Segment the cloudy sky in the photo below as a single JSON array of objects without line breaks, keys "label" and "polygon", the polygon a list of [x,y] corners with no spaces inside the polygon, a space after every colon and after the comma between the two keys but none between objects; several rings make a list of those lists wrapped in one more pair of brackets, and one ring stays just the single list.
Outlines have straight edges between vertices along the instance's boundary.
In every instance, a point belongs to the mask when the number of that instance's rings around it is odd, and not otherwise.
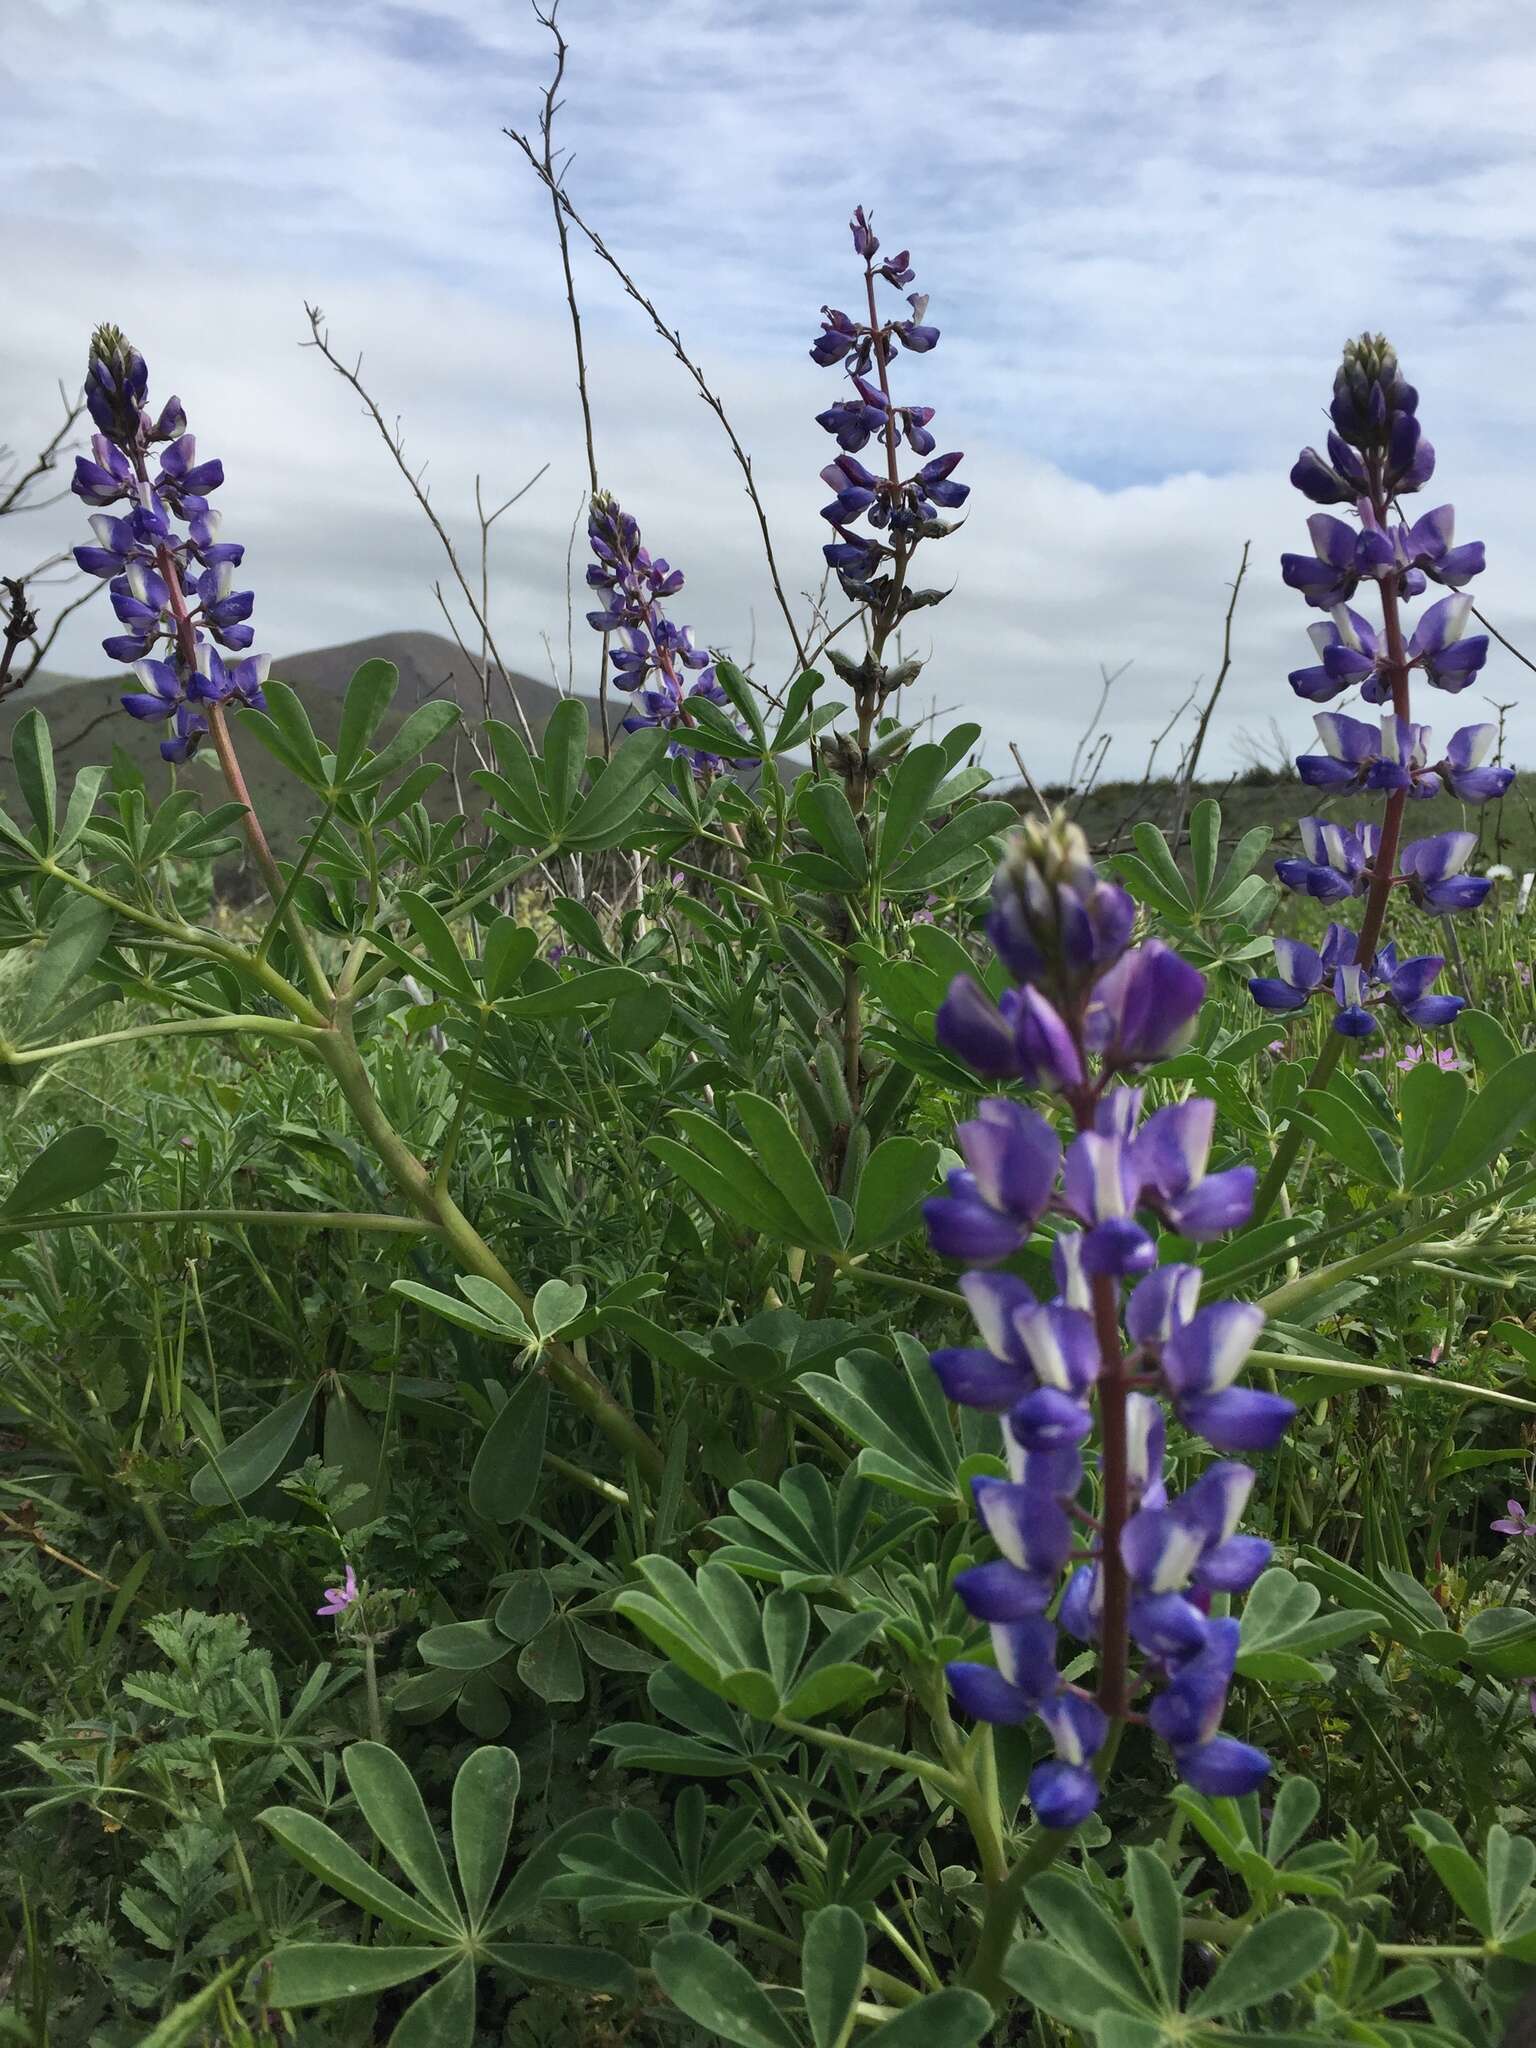
[{"label": "cloudy sky", "polygon": [[[1329,1],[887,0],[877,15],[788,0],[564,0],[571,55],[560,127],[574,200],[684,336],[753,452],[785,578],[802,613],[820,577],[819,469],[833,451],[811,418],[839,389],[806,355],[823,303],[854,304],[859,279],[844,223],[855,201],[871,207],[888,248],[908,245],[944,340],[932,356],[901,360],[899,396],[936,405],[940,447],[964,449],[970,521],[928,558],[953,597],[920,617],[925,693],[982,721],[995,768],[1016,740],[1040,776],[1061,772],[1097,692],[1100,663],[1117,669],[1108,773],[1139,774],[1150,737],[1219,657],[1222,612],[1244,540],[1254,545],[1211,755],[1223,767],[1309,733],[1284,674],[1307,657],[1304,607],[1278,584],[1276,556],[1306,541],[1286,473],[1300,442],[1319,438],[1339,342],[1366,324],[1393,336],[1441,462],[1426,504],[1455,499],[1460,536],[1490,543],[1478,602],[1509,637],[1536,650],[1536,381],[1529,372],[1536,301],[1536,54],[1523,11],[1492,0],[1358,12]],[[204,451],[224,458],[226,534],[245,540],[261,646],[282,653],[400,627],[437,627],[438,548],[352,395],[302,342],[311,299],[426,469],[438,513],[470,543],[476,473],[492,499],[549,469],[496,531],[494,616],[504,656],[531,671],[566,668],[568,539],[586,481],[566,312],[547,198],[501,128],[535,124],[550,46],[522,0],[3,0],[0,226],[13,291],[0,334],[0,439],[24,447],[48,429],[56,379],[75,377],[92,323],[116,320],[149,358],[155,392],[180,391]],[[780,682],[791,656],[726,439],[612,275],[577,247],[601,476],[689,580],[679,609],[704,638]],[[1517,758],[1536,753],[1536,681],[1496,648],[1486,694],[1527,702],[1511,721]],[[68,503],[2,533],[7,570],[74,536]],[[83,626],[58,647],[56,667],[97,672],[96,634]],[[590,686],[597,642],[577,617],[577,687]],[[1487,714],[1475,687],[1453,722]]]}]

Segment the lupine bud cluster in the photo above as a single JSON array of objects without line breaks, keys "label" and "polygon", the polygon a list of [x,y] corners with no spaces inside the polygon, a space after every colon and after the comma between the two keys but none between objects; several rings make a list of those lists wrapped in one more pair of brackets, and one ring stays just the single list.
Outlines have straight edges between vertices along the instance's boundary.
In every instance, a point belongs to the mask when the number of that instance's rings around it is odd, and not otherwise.
[{"label": "lupine bud cluster", "polygon": [[[1457,729],[1435,760],[1428,728],[1409,716],[1412,676],[1452,695],[1466,689],[1487,662],[1489,637],[1468,632],[1473,602],[1462,588],[1486,566],[1482,542],[1455,544],[1455,509],[1442,505],[1410,523],[1400,516],[1399,499],[1428,483],[1436,460],[1417,419],[1418,398],[1384,337],[1365,335],[1346,346],[1334,388],[1326,458],[1307,447],[1291,471],[1291,482],[1315,503],[1351,505],[1357,524],[1320,512],[1307,520],[1314,554],[1281,556],[1283,580],[1329,617],[1308,628],[1318,661],[1289,675],[1290,686],[1305,700],[1323,704],[1356,687],[1367,704],[1389,706],[1379,724],[1328,711],[1314,717],[1322,751],[1297,758],[1302,781],[1328,793],[1380,792],[1388,799],[1390,827],[1364,820],[1350,827],[1315,817],[1300,820],[1302,855],[1277,861],[1275,875],[1285,887],[1325,903],[1370,896],[1369,929],[1379,934],[1388,891],[1401,886],[1420,908],[1439,914],[1475,908],[1489,892],[1489,880],[1466,873],[1476,835],[1455,830],[1398,846],[1398,817],[1404,801],[1448,794],[1476,805],[1505,795],[1513,770],[1487,764],[1498,733],[1487,723]],[[1322,951],[1277,941],[1280,975],[1252,979],[1249,989],[1263,1008],[1301,1009],[1314,991],[1333,995],[1336,1029],[1347,1037],[1369,1035],[1377,1027],[1369,1005],[1389,1004],[1419,1026],[1450,1022],[1464,1005],[1460,998],[1427,994],[1444,958],[1426,955],[1400,963],[1390,942],[1373,943],[1360,960],[1351,936],[1335,925]],[[1400,618],[1400,605],[1422,595],[1432,582],[1454,592],[1428,605],[1410,632]],[[1379,630],[1349,604],[1362,583],[1375,584],[1383,612]]]},{"label": "lupine bud cluster", "polygon": [[[621,721],[626,732],[655,726],[683,735],[697,722],[689,707],[705,699],[729,712],[729,701],[706,650],[695,645],[690,627],[674,625],[661,606],[683,587],[684,576],[663,558],[653,558],[642,544],[638,523],[605,492],[592,498],[587,528],[595,559],[585,570],[588,587],[608,593],[605,608],[587,613],[588,624],[615,639],[609,656],[618,687],[633,694],[633,708]],[[725,765],[720,755],[691,745],[681,737],[672,742],[669,752],[688,758],[698,773],[716,772]]]},{"label": "lupine bud cluster", "polygon": [[[1230,1457],[1211,1464],[1185,1493],[1170,1497],[1163,1474],[1166,1410],[1223,1454],[1271,1449],[1295,1413],[1282,1397],[1234,1385],[1265,1317],[1243,1302],[1199,1303],[1202,1275],[1193,1264],[1159,1264],[1154,1221],[1198,1243],[1242,1225],[1251,1213],[1256,1175],[1247,1165],[1209,1172],[1215,1105],[1197,1098],[1145,1112],[1144,1091],[1127,1080],[1189,1042],[1204,994],[1204,977],[1158,941],[1131,947],[1134,905],[1123,888],[1098,876],[1078,828],[1059,822],[1026,828],[995,880],[987,935],[1016,984],[996,1004],[973,977],[957,977],[937,1015],[939,1042],[985,1078],[1012,1078],[1064,1101],[1076,1130],[1065,1145],[1050,1117],[1009,1097],[988,1097],[955,1134],[966,1163],[924,1210],[932,1247],[969,1265],[961,1283],[981,1345],[935,1352],[932,1363],[950,1400],[1000,1415],[1009,1477],[974,1480],[976,1510],[1000,1556],[958,1573],[954,1586],[973,1617],[989,1625],[996,1664],[955,1662],[947,1674],[960,1707],[987,1722],[1042,1721],[1056,1754],[1032,1773],[1029,1796],[1044,1826],[1071,1827],[1095,1808],[1101,1789],[1094,1765],[1115,1715],[1144,1718],[1169,1745],[1181,1778],[1208,1795],[1242,1795],[1260,1784],[1270,1768],[1263,1753],[1218,1731],[1237,1651],[1238,1623],[1210,1616],[1211,1595],[1246,1591],[1269,1561],[1269,1543],[1236,1531],[1254,1474]],[[1141,1652],[1141,1672],[1117,1697],[1093,1697],[1060,1676],[1059,1637],[1098,1644],[1101,1673],[1124,1669],[1125,1647],[1105,1637],[1113,1625]],[[1046,1225],[1057,1292],[1043,1302],[1007,1264]],[[1089,1512],[1084,1452],[1098,1409],[1099,1481]],[[1153,1690],[1144,1714],[1132,1704],[1143,1686]]]},{"label": "lupine bud cluster", "polygon": [[[188,759],[209,729],[201,706],[219,704],[263,709],[267,656],[251,654],[253,593],[232,589],[234,571],[243,559],[243,545],[219,540],[220,515],[207,501],[224,480],[218,459],[199,460],[180,400],[173,395],[153,418],[147,408],[148,376],[144,360],[115,327],[101,326],[93,336],[86,378],[86,402],[96,428],[90,457],[77,457],[72,489],[86,504],[103,509],[124,502],[121,516],[101,509],[90,518],[96,544],[73,550],[83,571],[109,580],[109,594],[121,631],[101,643],[109,658],[131,665],[143,688],[122,697],[124,708],[137,719],[169,719],[174,733],[159,749],[168,762]],[[227,663],[219,648],[243,655]]]},{"label": "lupine bud cluster", "polygon": [[[880,260],[880,245],[861,206],[850,223],[855,253],[865,261],[866,319],[857,320],[840,310],[824,306],[822,330],[809,351],[819,366],[844,366],[853,392],[817,415],[817,423],[836,440],[840,453],[820,474],[835,496],[821,511],[837,536],[823,551],[849,598],[889,617],[886,631],[911,609],[936,602],[943,592],[910,590],[905,577],[912,549],[919,539],[944,536],[953,528],[939,516],[964,504],[970,487],[952,480],[961,452],[935,453],[932,406],[898,403],[891,390],[890,369],[897,347],[919,355],[933,350],[940,330],[926,323],[927,296],[908,294],[909,317],[882,319],[877,303],[876,280],[901,290],[915,279],[907,250]],[[857,456],[873,440],[879,448],[880,468],[867,468]],[[902,476],[902,445],[921,461],[911,473]],[[853,531],[862,520],[871,531]]]}]

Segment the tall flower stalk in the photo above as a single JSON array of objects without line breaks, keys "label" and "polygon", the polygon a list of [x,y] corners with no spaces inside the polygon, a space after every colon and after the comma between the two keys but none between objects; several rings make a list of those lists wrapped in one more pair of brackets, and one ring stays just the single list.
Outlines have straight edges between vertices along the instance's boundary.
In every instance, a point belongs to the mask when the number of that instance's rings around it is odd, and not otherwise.
[{"label": "tall flower stalk", "polygon": [[[1128,1079],[1187,1043],[1204,998],[1204,977],[1159,941],[1130,947],[1135,905],[1121,887],[1098,876],[1078,828],[1060,821],[1026,827],[995,879],[988,938],[1015,985],[995,1004],[975,978],[958,976],[937,1016],[939,1041],[985,1079],[1013,1081],[1056,1098],[1071,1119],[1066,1143],[1050,1117],[1007,1096],[988,1096],[956,1135],[966,1163],[924,1210],[933,1248],[968,1265],[961,1283],[981,1345],[936,1351],[932,1362],[949,1399],[1000,1416],[1009,1477],[973,1481],[976,1510],[999,1555],[958,1574],[955,1587],[972,1616],[989,1627],[995,1663],[954,1662],[948,1678],[960,1707],[983,1722],[1042,1722],[1055,1753],[1032,1773],[1028,1794],[1043,1827],[1067,1830],[1095,1809],[1117,1726],[1144,1719],[1169,1746],[1180,1777],[1211,1796],[1251,1792],[1270,1769],[1264,1753],[1218,1731],[1237,1652],[1238,1623],[1210,1614],[1212,1595],[1246,1591],[1270,1558],[1269,1543],[1237,1532],[1254,1473],[1230,1455],[1212,1463],[1182,1495],[1170,1496],[1163,1473],[1168,1416],[1224,1454],[1267,1450],[1278,1443],[1295,1411],[1284,1398],[1234,1385],[1265,1316],[1237,1301],[1200,1307],[1201,1271],[1188,1263],[1158,1264],[1155,1221],[1198,1243],[1242,1225],[1252,1211],[1255,1171],[1244,1164],[1209,1172],[1215,1104],[1195,1098],[1145,1113],[1143,1091]],[[1043,1302],[1008,1264],[1042,1228],[1048,1230],[1057,1293]],[[1098,1647],[1097,1683],[1092,1692],[1062,1678],[1057,1650],[1062,1635]],[[1098,1431],[1097,1482],[1089,1496],[1083,1448]]]},{"label": "tall flower stalk", "polygon": [[[93,517],[94,545],[76,550],[82,568],[106,578],[124,634],[106,641],[106,652],[134,667],[142,689],[123,699],[131,716],[171,719],[173,736],[160,749],[169,761],[182,760],[210,736],[231,794],[244,809],[246,834],[273,901],[273,927],[282,926],[304,966],[310,993],[302,993],[268,956],[268,937],[251,949],[114,894],[71,866],[51,868],[65,885],[190,954],[218,959],[247,985],[291,1013],[285,1018],[236,1012],[148,1026],[147,1030],[254,1031],[301,1044],[330,1071],[357,1124],[402,1197],[447,1244],[464,1270],[491,1282],[524,1313],[532,1314],[532,1299],[454,1200],[444,1162],[431,1172],[396,1128],[379,1097],[355,1033],[354,1016],[370,978],[363,972],[377,932],[377,896],[333,985],[267,844],[243,777],[226,714],[235,707],[263,708],[261,658],[226,663],[220,648],[243,655],[251,642],[252,593],[231,591],[230,579],[244,551],[220,540],[206,496],[224,481],[218,461],[199,462],[178,399],[150,414],[146,363],[115,327],[102,326],[93,334],[86,378],[87,402],[97,429],[90,458],[78,459],[73,489],[90,505],[127,504],[124,514]],[[543,1368],[649,1479],[660,1478],[661,1451],[573,1348],[555,1339],[543,1346]],[[166,441],[155,475],[150,473],[152,449]]]},{"label": "tall flower stalk", "polygon": [[[1409,523],[1400,502],[1430,481],[1436,460],[1418,419],[1418,399],[1384,336],[1367,334],[1347,344],[1335,379],[1326,457],[1306,447],[1291,471],[1291,482],[1315,504],[1348,506],[1355,523],[1323,511],[1308,518],[1313,553],[1281,556],[1283,580],[1326,617],[1308,629],[1317,660],[1288,679],[1306,701],[1328,703],[1356,687],[1367,704],[1384,707],[1378,724],[1329,711],[1315,715],[1322,751],[1297,759],[1303,782],[1330,793],[1379,793],[1385,797],[1381,818],[1344,825],[1318,816],[1301,819],[1302,854],[1275,864],[1282,885],[1328,905],[1364,899],[1358,931],[1334,922],[1321,950],[1291,939],[1275,942],[1279,973],[1249,982],[1254,999],[1270,1011],[1299,1011],[1317,993],[1335,1001],[1334,1028],[1313,1069],[1312,1086],[1325,1084],[1347,1042],[1374,1034],[1383,1005],[1420,1030],[1451,1022],[1464,1005],[1461,998],[1431,992],[1445,962],[1439,954],[1403,959],[1383,934],[1392,890],[1403,889],[1418,907],[1443,915],[1476,908],[1492,884],[1465,871],[1477,837],[1461,830],[1403,843],[1407,805],[1445,791],[1473,805],[1504,795],[1514,771],[1487,765],[1498,731],[1491,723],[1459,728],[1436,759],[1429,728],[1412,720],[1412,678],[1452,695],[1467,688],[1487,661],[1488,635],[1468,633],[1472,605],[1464,587],[1486,564],[1482,542],[1456,543],[1454,507],[1441,505]],[[1256,1203],[1262,1216],[1278,1194],[1302,1137],[1294,1123],[1281,1138]],[[1380,628],[1352,607],[1362,585],[1376,588]],[[1404,609],[1434,585],[1451,593],[1429,604],[1410,628]]]},{"label": "tall flower stalk", "polygon": [[[922,664],[910,660],[888,668],[886,648],[910,613],[943,600],[943,590],[912,588],[909,571],[919,543],[954,531],[940,513],[962,506],[970,487],[954,480],[961,452],[936,453],[932,406],[900,401],[891,377],[898,350],[923,355],[937,347],[939,330],[927,322],[928,296],[908,293],[906,317],[881,313],[880,286],[902,290],[915,280],[908,250],[884,257],[864,208],[858,207],[849,223],[855,252],[863,261],[864,319],[823,306],[823,324],[809,354],[820,366],[844,368],[852,394],[817,414],[817,423],[837,441],[839,453],[820,474],[835,496],[821,511],[837,537],[822,550],[844,593],[866,613],[868,646],[859,662],[829,647],[829,659],[852,690],[859,731],[848,760],[838,762],[855,812],[861,811],[870,779],[869,741],[887,698],[916,678]],[[880,469],[871,468],[857,458],[873,442],[879,452]],[[904,450],[921,461],[905,476]]]}]

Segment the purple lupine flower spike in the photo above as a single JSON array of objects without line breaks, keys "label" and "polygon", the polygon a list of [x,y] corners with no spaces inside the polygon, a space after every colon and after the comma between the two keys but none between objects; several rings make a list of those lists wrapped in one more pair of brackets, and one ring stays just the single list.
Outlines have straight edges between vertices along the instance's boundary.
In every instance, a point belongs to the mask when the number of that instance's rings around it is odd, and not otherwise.
[{"label": "purple lupine flower spike", "polygon": [[[1307,520],[1313,553],[1281,556],[1282,579],[1330,617],[1307,628],[1317,660],[1288,678],[1298,696],[1325,705],[1354,687],[1367,703],[1385,707],[1379,728],[1344,713],[1320,712],[1315,720],[1322,750],[1297,758],[1302,781],[1329,794],[1358,791],[1385,793],[1391,830],[1363,821],[1352,828],[1319,818],[1300,820],[1302,853],[1277,860],[1274,873],[1284,887],[1330,904],[1369,894],[1364,928],[1379,934],[1388,889],[1404,883],[1417,906],[1437,914],[1475,909],[1489,892],[1489,878],[1466,872],[1476,836],[1452,831],[1402,847],[1388,871],[1381,858],[1383,846],[1397,847],[1404,799],[1428,799],[1446,790],[1465,804],[1500,799],[1513,781],[1513,770],[1485,765],[1497,735],[1491,724],[1457,730],[1437,761],[1428,728],[1409,715],[1413,676],[1452,695],[1469,687],[1488,661],[1490,635],[1468,631],[1474,608],[1464,586],[1486,566],[1482,543],[1455,544],[1455,510],[1443,504],[1404,524],[1398,501],[1430,480],[1435,458],[1417,419],[1418,398],[1385,338],[1367,334],[1346,346],[1335,384],[1326,460],[1313,447],[1302,450],[1290,479],[1313,503],[1351,508],[1356,525],[1328,511]],[[1334,1030],[1355,1039],[1375,1035],[1379,1006],[1388,1005],[1421,1029],[1451,1022],[1465,1005],[1461,998],[1435,995],[1429,985],[1444,963],[1429,954],[1401,964],[1385,942],[1357,961],[1353,947],[1326,962],[1297,941],[1276,941],[1278,974],[1249,981],[1254,1000],[1267,1010],[1300,1010],[1316,992],[1334,997]],[[1380,632],[1349,603],[1357,588],[1375,582],[1384,616]],[[1429,602],[1409,631],[1401,622],[1400,606],[1423,595],[1431,582],[1452,593]]]},{"label": "purple lupine flower spike", "polygon": [[[809,350],[818,366],[843,368],[852,391],[816,415],[817,424],[834,437],[841,453],[820,473],[832,496],[820,512],[835,532],[822,551],[847,597],[870,610],[870,659],[864,666],[833,650],[829,658],[855,689],[857,699],[877,709],[897,683],[887,677],[881,662],[887,641],[911,610],[940,601],[944,591],[915,589],[908,573],[918,544],[951,531],[941,515],[964,505],[970,489],[953,474],[963,459],[959,451],[938,452],[931,406],[898,401],[892,389],[892,367],[899,349],[922,356],[938,345],[939,329],[927,323],[927,295],[908,292],[906,317],[882,314],[878,285],[903,290],[915,280],[908,249],[880,259],[878,236],[861,206],[849,222],[854,251],[863,260],[864,312],[858,319],[837,308],[823,307],[822,329]],[[902,444],[920,461],[916,471],[903,475]],[[917,673],[916,664],[902,663],[904,682]],[[858,457],[870,448],[869,467]]]},{"label": "purple lupine flower spike", "polygon": [[[218,515],[208,506],[208,494],[221,486],[225,474],[218,459],[199,459],[180,399],[171,397],[152,420],[147,405],[148,373],[143,360],[114,327],[103,326],[93,335],[86,381],[87,403],[96,426],[91,458],[77,457],[72,489],[88,506],[126,505],[123,515],[97,513],[90,520],[96,545],[75,548],[76,561],[85,572],[107,579],[112,606],[122,630],[101,643],[110,658],[132,666],[143,688],[121,698],[131,717],[168,720],[172,734],[159,745],[163,758],[176,764],[189,758],[210,729],[196,703],[264,709],[265,656],[254,656],[225,672],[216,646],[242,651],[251,647],[253,592],[233,590],[233,572],[244,556],[238,543],[217,543]],[[152,477],[149,451],[166,442]],[[173,519],[188,526],[185,536],[173,531]]]},{"label": "purple lupine flower spike", "polygon": [[[621,721],[625,732],[657,727],[682,736],[697,725],[697,707],[706,701],[733,715],[707,651],[695,645],[690,628],[677,626],[662,610],[663,603],[683,588],[684,576],[663,558],[654,558],[642,544],[639,525],[606,493],[596,493],[589,509],[588,536],[595,560],[585,570],[588,588],[607,594],[603,607],[586,613],[588,624],[616,640],[608,656],[617,687],[633,694],[632,708]],[[725,767],[725,757],[679,737],[672,739],[667,752],[688,760],[696,773],[710,776]]]},{"label": "purple lupine flower spike", "polygon": [[[1187,1783],[1242,1793],[1257,1786],[1270,1768],[1263,1754],[1218,1732],[1235,1656],[1236,1623],[1209,1619],[1210,1596],[1247,1591],[1269,1560],[1269,1544],[1238,1529],[1253,1474],[1230,1458],[1211,1465],[1182,1496],[1170,1500],[1163,1477],[1166,1402],[1184,1426],[1224,1451],[1273,1448],[1295,1411],[1280,1397],[1236,1384],[1265,1317],[1240,1301],[1199,1307],[1199,1268],[1158,1264],[1154,1219],[1197,1241],[1243,1225],[1252,1211],[1255,1173],[1245,1164],[1210,1170],[1215,1106],[1195,1099],[1143,1113],[1143,1091],[1118,1079],[1184,1043],[1198,1010],[1204,979],[1157,941],[1129,950],[1134,909],[1116,885],[1100,882],[1078,829],[1056,822],[1023,830],[995,881],[989,935],[1018,986],[995,1003],[970,976],[958,978],[936,1019],[941,1044],[990,1078],[1011,1076],[1066,1100],[1077,1130],[1064,1149],[1048,1118],[1005,1097],[989,1097],[957,1134],[966,1164],[924,1209],[933,1248],[971,1263],[961,1283],[981,1344],[932,1354],[946,1398],[1001,1416],[1008,1477],[973,1480],[975,1509],[998,1555],[956,1574],[953,1591],[990,1633],[992,1661],[950,1664],[949,1680],[960,1710],[986,1722],[1041,1722],[1055,1753],[1030,1776],[1028,1795],[1042,1826],[1070,1829],[1095,1809],[1110,1715],[1126,1712],[1129,1689],[1114,1693],[1115,1647],[1103,1641],[1112,1583],[1122,1624],[1157,1692],[1151,1717]],[[1080,1503],[1096,1403],[1118,1404],[1121,1459],[1091,1517]],[[1059,1294],[1043,1302],[1005,1266],[1049,1211],[1063,1220],[1051,1246]],[[1285,1007],[1294,1007],[1353,951],[1347,933],[1319,953],[1299,945],[1283,956]],[[1057,1631],[1101,1647],[1101,1699],[1091,1699],[1058,1670]],[[1125,1328],[1112,1368],[1103,1348],[1106,1318]],[[1092,1553],[1060,1584],[1077,1545]],[[1056,1626],[1044,1618],[1060,1590]]]}]

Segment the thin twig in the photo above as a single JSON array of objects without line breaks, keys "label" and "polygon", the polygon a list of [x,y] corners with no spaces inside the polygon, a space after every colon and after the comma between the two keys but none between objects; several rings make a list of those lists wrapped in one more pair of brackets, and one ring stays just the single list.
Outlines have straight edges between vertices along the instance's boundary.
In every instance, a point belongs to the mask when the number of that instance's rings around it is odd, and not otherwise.
[{"label": "thin twig", "polygon": [[[376,426],[400,472],[444,548],[456,581],[484,638],[530,749],[536,746],[534,735],[519,697],[469,581],[461,565],[455,546],[431,504],[428,492],[420,480],[420,473],[411,471],[404,458],[402,437],[398,426],[391,431],[371,394],[365,388],[360,380],[361,355],[350,369],[332,350],[320,307],[305,303],[313,340],[300,346],[316,348],[331,367],[357,394]],[[536,474],[543,475],[548,463]]]},{"label": "thin twig", "polygon": [[679,331],[668,326],[652,301],[647,297],[608,248],[601,236],[585,222],[558,181],[550,176],[531,140],[513,128],[502,131],[522,150],[530,166],[552,194],[557,205],[581,233],[598,256],[611,269],[631,299],[649,316],[654,329],[695,383],[699,396],[719,421],[743,475],[747,493],[757,517],[773,590],[791,637],[800,670],[808,666],[803,640],[786,597],[775,557],[767,515],[756,485],[752,462],[729,419],[723,403],[685,349]]},{"label": "thin twig", "polygon": [[58,502],[57,496],[44,500],[34,499],[25,505],[21,501],[31,485],[40,477],[52,471],[58,455],[85,408],[83,396],[71,401],[61,381],[58,388],[65,415],[60,427],[33,460],[32,465],[9,482],[0,498],[0,516],[41,509],[44,505]]},{"label": "thin twig", "polygon": [[[595,499],[600,489],[581,315],[576,295],[565,211],[562,207],[561,172],[557,171],[553,140],[555,116],[563,103],[558,97],[566,66],[569,48],[557,24],[559,0],[552,0],[546,12],[534,1],[534,18],[551,33],[555,50],[555,70],[545,93],[540,122],[543,161],[537,167],[550,195],[572,328],[578,394],[582,415],[590,497]],[[601,637],[598,695],[604,759],[611,758],[612,740],[609,712],[609,634]]]},{"label": "thin twig", "polygon": [[1224,622],[1222,659],[1219,671],[1201,713],[1180,782],[1172,845],[1176,853],[1182,840],[1190,793],[1213,712],[1231,668],[1233,621],[1240,591],[1248,568],[1251,541],[1245,539],[1238,571],[1231,587],[1231,595]]},{"label": "thin twig", "polygon": [[1025,786],[1043,818],[1049,821],[1052,813],[1031,777],[1017,743],[1010,741],[1009,748]]},{"label": "thin twig", "polygon": [[1472,615],[1504,648],[1515,656],[1522,664],[1536,673],[1536,664],[1511,642],[1473,605],[1471,609]]}]

